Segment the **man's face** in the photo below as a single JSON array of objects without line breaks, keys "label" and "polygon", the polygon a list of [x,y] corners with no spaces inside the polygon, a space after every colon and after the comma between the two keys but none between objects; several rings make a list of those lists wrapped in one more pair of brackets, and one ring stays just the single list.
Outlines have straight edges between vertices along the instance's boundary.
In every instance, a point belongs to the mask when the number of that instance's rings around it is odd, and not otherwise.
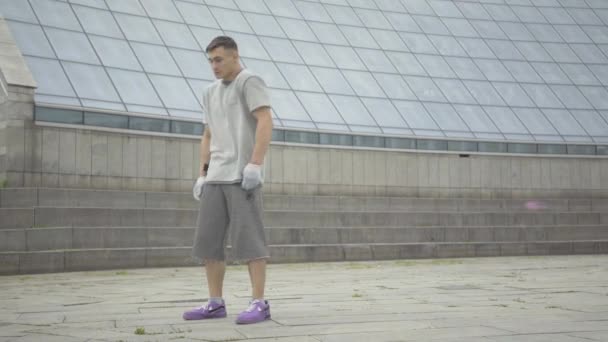
[{"label": "man's face", "polygon": [[215,76],[218,79],[222,79],[232,74],[237,68],[239,64],[238,59],[238,54],[236,50],[232,49],[226,49],[223,47],[219,47],[212,50],[208,53],[209,61]]}]

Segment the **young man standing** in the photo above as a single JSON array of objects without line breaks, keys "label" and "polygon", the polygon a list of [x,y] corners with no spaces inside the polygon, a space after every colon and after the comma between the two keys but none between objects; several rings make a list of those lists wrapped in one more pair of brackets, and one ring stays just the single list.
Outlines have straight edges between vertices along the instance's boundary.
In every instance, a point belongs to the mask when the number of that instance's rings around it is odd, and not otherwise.
[{"label": "young man standing", "polygon": [[227,314],[222,294],[225,269],[224,247],[229,236],[234,260],[247,261],[252,289],[252,299],[248,308],[238,315],[236,322],[240,324],[256,323],[270,318],[270,307],[264,296],[266,273],[266,263],[269,256],[262,220],[262,203],[263,161],[271,139],[272,125],[269,96],[266,86],[261,78],[242,68],[236,42],[228,36],[220,36],[213,39],[206,49],[210,63],[217,80],[204,91],[203,104],[206,113],[203,121],[205,128],[201,141],[200,160],[200,176],[193,189],[194,197],[201,202],[192,256],[204,261],[210,299],[207,305],[185,312],[182,317],[187,320],[222,318]]}]

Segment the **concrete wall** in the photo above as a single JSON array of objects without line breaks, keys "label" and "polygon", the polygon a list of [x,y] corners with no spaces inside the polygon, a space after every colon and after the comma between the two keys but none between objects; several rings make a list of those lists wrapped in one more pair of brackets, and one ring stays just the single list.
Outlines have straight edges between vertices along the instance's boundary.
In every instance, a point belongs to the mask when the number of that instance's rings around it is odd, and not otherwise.
[{"label": "concrete wall", "polygon": [[[608,197],[608,158],[532,157],[505,155],[472,155],[466,159],[454,154],[383,151],[272,145],[266,160],[266,192],[281,194],[343,194],[391,196],[511,198],[509,197]],[[199,139],[157,137],[63,127],[45,127],[35,126],[21,130],[8,126],[8,135],[25,139],[26,143],[20,153],[10,155],[7,174],[10,186],[28,186],[163,191],[189,191],[198,171]]]}]

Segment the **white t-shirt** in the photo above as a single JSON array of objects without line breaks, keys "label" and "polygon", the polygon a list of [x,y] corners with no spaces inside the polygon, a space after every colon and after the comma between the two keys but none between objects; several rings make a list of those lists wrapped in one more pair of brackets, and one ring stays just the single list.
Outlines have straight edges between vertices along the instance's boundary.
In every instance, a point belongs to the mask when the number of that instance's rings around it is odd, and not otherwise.
[{"label": "white t-shirt", "polygon": [[204,110],[203,123],[210,129],[211,135],[209,168],[207,172],[206,181],[210,183],[237,183],[241,181],[244,167],[250,162],[254,147],[257,121],[253,114],[254,110],[264,107],[270,107],[269,94],[265,83],[260,77],[247,70],[243,69],[234,80],[229,83],[219,80],[208,86],[203,93],[203,104]]}]

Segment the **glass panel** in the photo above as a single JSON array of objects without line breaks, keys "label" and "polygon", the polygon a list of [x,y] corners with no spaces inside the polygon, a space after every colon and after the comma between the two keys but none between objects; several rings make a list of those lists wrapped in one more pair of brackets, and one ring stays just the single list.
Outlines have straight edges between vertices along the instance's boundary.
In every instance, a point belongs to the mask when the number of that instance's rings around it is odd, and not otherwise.
[{"label": "glass panel", "polygon": [[431,15],[435,15],[435,13],[426,0],[410,0],[402,2],[405,6],[409,13],[420,14]]},{"label": "glass panel", "polygon": [[590,9],[586,8],[569,8],[567,10],[569,14],[574,20],[577,24],[582,25],[604,25],[600,18]]},{"label": "glass panel", "polygon": [[109,11],[96,9],[75,5],[71,6],[80,20],[80,22],[84,28],[85,32],[118,38],[124,38],[117,24],[112,15]]},{"label": "glass panel", "polygon": [[88,112],[84,112],[84,124],[87,125],[127,129],[128,125],[129,118],[127,116],[106,114]]},{"label": "glass panel", "polygon": [[96,56],[94,51],[89,42],[85,34],[50,28],[46,28],[45,30],[49,39],[60,59],[93,64],[98,64],[100,63]]},{"label": "glass panel", "polygon": [[529,132],[535,135],[555,135],[559,134],[545,117],[539,109],[533,108],[513,108],[514,112],[527,128]]},{"label": "glass panel", "polygon": [[114,11],[134,14],[138,15],[145,16],[146,14],[139,1],[137,0],[105,0],[111,10]]},{"label": "glass panel", "polygon": [[187,83],[188,82],[196,97],[198,102],[202,105],[202,95],[205,88],[209,86],[212,82],[208,81],[203,81],[192,79],[187,79]]},{"label": "glass panel", "polygon": [[[219,28],[219,26],[216,22],[208,7],[201,5],[188,2],[176,1],[175,3],[186,23],[193,25],[205,26],[206,27]],[[206,39],[204,47],[210,41]]]},{"label": "glass panel", "polygon": [[349,26],[342,26],[341,30],[350,43],[354,47],[359,47],[377,49],[378,47],[374,39],[366,28],[353,27]]},{"label": "glass panel", "polygon": [[55,54],[52,49],[41,27],[37,25],[33,25],[11,21],[7,21],[11,30],[13,36],[22,54],[27,55],[55,58]]},{"label": "glass panel", "polygon": [[177,63],[183,74],[189,77],[210,80],[215,80],[215,77],[206,59],[207,59],[206,55],[201,52],[172,48],[170,48],[170,52]]},{"label": "glass panel", "polygon": [[435,140],[418,139],[416,142],[417,142],[417,149],[424,150],[447,150],[447,141]]},{"label": "glass panel", "polygon": [[244,13],[247,20],[255,32],[256,34],[274,37],[279,37],[283,38],[286,37],[278,23],[273,16],[267,15],[258,14],[250,13]]},{"label": "glass panel", "polygon": [[60,109],[40,107],[35,107],[35,120],[40,121],[55,122],[71,124],[83,124],[83,111],[77,111],[64,109]]},{"label": "glass panel", "polygon": [[457,74],[460,79],[466,79],[485,80],[485,76],[483,74],[471,59],[467,58],[451,57],[445,57],[446,62],[449,64],[453,71]]},{"label": "glass panel", "polygon": [[459,113],[460,116],[471,130],[475,132],[494,132],[496,133],[500,132],[492,121],[485,112],[482,107],[478,106],[458,105],[454,105],[455,110]]},{"label": "glass panel", "polygon": [[361,99],[369,111],[375,119],[379,126],[384,127],[399,127],[408,128],[406,123],[390,101],[385,99],[379,99],[363,98]]},{"label": "glass panel", "polygon": [[505,140],[505,138],[502,134],[498,133],[497,134],[491,133],[479,133],[475,132],[474,134],[476,138],[480,139],[493,140]]},{"label": "glass panel", "polygon": [[494,53],[499,59],[506,60],[523,60],[525,59],[517,49],[513,43],[509,41],[501,40],[495,40],[491,39],[486,41]]},{"label": "glass panel", "polygon": [[535,24],[527,24],[526,26],[527,28],[539,42],[564,42],[560,36],[551,25]]},{"label": "glass panel", "polygon": [[447,35],[451,35],[447,28],[443,23],[438,17],[430,16],[426,16],[414,15],[413,17],[416,22],[420,27],[424,33],[428,34]]},{"label": "glass panel", "polygon": [[352,132],[363,133],[373,133],[380,134],[383,132],[382,131],[379,127],[375,126],[361,126],[349,124],[349,127]]},{"label": "glass panel", "polygon": [[56,104],[74,106],[81,106],[81,102],[76,98],[66,97],[60,96],[46,95],[35,93],[34,99],[36,104]]},{"label": "glass panel", "polygon": [[555,96],[548,86],[539,84],[522,84],[523,88],[532,99],[536,103],[538,107],[563,108],[563,106],[559,100]]},{"label": "glass panel", "polygon": [[552,109],[543,109],[542,111],[555,128],[557,129],[560,134],[565,135],[587,135],[583,129],[570,113],[570,112],[566,110]]},{"label": "glass panel", "polygon": [[415,135],[421,137],[445,137],[445,136],[444,132],[438,129],[436,130],[429,130],[415,129],[413,130]]},{"label": "glass panel", "polygon": [[398,135],[413,136],[414,134],[412,130],[403,128],[382,127],[381,127],[383,133],[385,134],[394,135]]},{"label": "glass panel", "polygon": [[325,50],[321,44],[309,43],[307,42],[293,41],[293,43],[300,55],[304,60],[307,65],[313,65],[331,67],[335,66],[330,57]]},{"label": "glass panel", "polygon": [[101,61],[104,66],[114,67],[135,70],[141,70],[139,63],[135,57],[128,43],[124,40],[118,40],[118,39],[102,37],[90,35],[89,38]]},{"label": "glass panel", "polygon": [[153,88],[145,74],[139,72],[135,72],[115,69],[107,68],[108,72],[120,94],[121,97],[125,103],[161,107],[162,105],[157,96]]},{"label": "glass panel", "polygon": [[305,21],[301,20],[292,19],[284,18],[277,18],[279,23],[287,35],[291,39],[309,41],[315,42],[318,41],[316,37],[310,28]]},{"label": "glass panel", "polygon": [[285,141],[285,132],[286,131],[282,130],[273,129],[272,134],[272,141],[278,141],[282,142]]},{"label": "glass panel", "polygon": [[[608,146],[604,146],[598,145],[596,151],[597,155],[608,155]],[[605,140],[604,142],[606,142]]]},{"label": "glass panel", "polygon": [[[599,48],[594,45],[588,44],[572,44],[572,49],[576,54],[584,63],[608,63],[608,60]],[[577,59],[572,56],[568,56],[568,61],[574,61]],[[605,45],[601,47],[605,50]],[[566,60],[565,58],[561,60]]]},{"label": "glass panel", "polygon": [[544,43],[543,46],[547,52],[551,55],[556,62],[567,63],[580,63],[580,60],[572,50],[567,44],[551,43]]},{"label": "glass panel", "polygon": [[479,68],[490,81],[514,81],[512,77],[504,67],[500,61],[496,60],[475,59],[475,62]]},{"label": "glass panel", "polygon": [[235,3],[231,0],[204,0],[204,1],[207,5],[224,8],[235,10],[239,9]]},{"label": "glass panel", "polygon": [[524,58],[529,61],[536,61],[553,62],[553,60],[547,52],[539,43],[535,42],[514,42],[519,51],[523,54]]},{"label": "glass panel", "polygon": [[166,107],[169,108],[181,109],[199,111],[200,107],[192,93],[188,85],[183,78],[155,75],[150,75],[150,78],[154,86]]},{"label": "glass panel", "polygon": [[489,117],[490,117],[502,133],[521,133],[525,134],[529,133],[523,125],[515,115],[510,108],[504,107],[493,107],[489,106],[484,108]]},{"label": "glass panel", "polygon": [[408,49],[395,31],[382,30],[374,29],[370,29],[369,31],[381,48],[385,50],[408,51]]},{"label": "glass panel", "polygon": [[366,70],[366,67],[352,48],[328,45],[325,47],[328,53],[329,53],[333,60],[339,68],[344,69]]},{"label": "glass panel", "polygon": [[424,103],[425,107],[434,120],[439,126],[442,130],[465,131],[469,131],[469,129],[466,125],[460,118],[458,114],[450,104],[446,104]]},{"label": "glass panel", "polygon": [[303,63],[297,52],[289,40],[276,38],[260,37],[260,39],[266,48],[271,58],[276,61],[283,62],[299,63]]},{"label": "glass panel", "polygon": [[146,42],[148,43],[163,44],[153,25],[149,18],[145,17],[138,17],[130,15],[118,13],[115,13],[114,16],[128,40]]},{"label": "glass panel", "polygon": [[317,129],[316,125],[311,121],[306,122],[302,121],[297,121],[291,120],[281,119],[281,123],[282,122],[284,127],[302,128],[305,129]]},{"label": "glass panel", "polygon": [[533,154],[537,153],[537,145],[535,144],[512,143],[508,143],[508,153],[529,153]]},{"label": "glass panel", "polygon": [[477,151],[477,143],[475,142],[459,141],[448,141],[448,150],[451,151]]},{"label": "glass panel", "polygon": [[479,142],[478,144],[478,148],[479,152],[489,152],[491,153],[496,152],[503,153],[507,152],[507,144],[505,143],[489,142]]},{"label": "glass panel", "polygon": [[432,44],[424,34],[412,33],[400,32],[399,34],[411,52],[418,53],[437,54],[436,50]]},{"label": "glass panel", "polygon": [[348,146],[352,146],[353,144],[353,136],[349,135],[335,134],[331,134],[321,133],[319,136],[319,143],[323,145],[329,145]]},{"label": "glass panel", "polygon": [[608,92],[603,87],[580,86],[582,87],[578,87],[585,96],[593,106],[597,109],[608,109]]},{"label": "glass panel", "polygon": [[126,105],[128,112],[134,113],[151,114],[155,114],[164,116],[168,115],[166,110],[164,108],[158,107],[154,107],[138,105],[134,105],[126,104]]},{"label": "glass panel", "polygon": [[306,132],[290,131],[285,131],[285,142],[289,142],[309,144],[319,144],[319,133]]},{"label": "glass panel", "polygon": [[275,16],[289,17],[298,19],[302,19],[298,11],[294,5],[291,1],[275,0],[265,0],[266,4]]},{"label": "glass panel", "polygon": [[120,102],[120,99],[105,71],[102,67],[81,64],[64,62],[63,65],[67,74],[80,98],[94,99],[115,102]]},{"label": "glass panel", "polygon": [[329,15],[326,11],[322,4],[305,1],[295,0],[297,1],[293,1],[299,11],[306,20],[332,23],[333,21]]},{"label": "glass panel", "polygon": [[375,3],[377,4],[378,8],[384,11],[389,12],[407,12],[406,10],[401,3],[393,0],[376,0]]},{"label": "glass panel", "polygon": [[[551,7],[542,7],[538,9],[548,21],[549,23],[554,24],[575,24],[575,22],[568,14],[563,8]],[[555,4],[558,5],[560,4]]]},{"label": "glass panel", "polygon": [[186,25],[169,22],[158,20],[154,20],[154,23],[160,34],[166,46],[170,46],[183,48],[195,50],[199,50],[201,49],[194,38],[192,34]]},{"label": "glass panel", "polygon": [[349,124],[357,125],[372,126],[376,126],[375,122],[359,98],[350,96],[330,95],[330,99],[336,107],[340,113],[345,122]]},{"label": "glass panel", "polygon": [[412,139],[400,138],[392,138],[388,137],[386,138],[385,139],[385,144],[386,148],[405,149],[415,149],[416,147],[416,140]]},{"label": "glass panel", "polygon": [[516,14],[522,22],[533,23],[546,23],[546,21],[542,15],[535,7],[523,6],[511,6],[511,8]]},{"label": "glass panel", "polygon": [[518,82],[537,83],[542,83],[543,79],[539,76],[533,68],[528,62],[510,61],[503,61],[504,65]]},{"label": "glass panel", "polygon": [[174,5],[172,0],[142,0],[141,2],[145,9],[147,13],[150,17],[155,18],[180,22],[183,21],[179,13]]},{"label": "glass panel", "polygon": [[329,93],[350,95],[354,95],[353,91],[346,80],[338,69],[323,68],[315,67],[311,67],[311,70],[325,91],[325,92]]},{"label": "glass panel", "polygon": [[353,136],[353,146],[360,146],[369,147],[384,148],[385,146],[383,137],[369,136]]},{"label": "glass panel", "polygon": [[182,76],[167,48],[163,46],[152,45],[139,43],[132,43],[131,45],[143,67],[146,72],[155,73],[180,76]]},{"label": "glass panel", "polygon": [[400,73],[404,75],[412,75],[427,76],[427,74],[423,67],[421,66],[414,55],[409,53],[391,52],[387,52],[388,56],[395,66]]},{"label": "glass panel", "polygon": [[167,134],[170,130],[170,121],[168,120],[157,119],[134,117],[130,117],[129,122],[129,129],[149,131],[166,132]]},{"label": "glass panel", "polygon": [[287,64],[278,63],[277,65],[280,70],[288,81],[293,89],[298,90],[321,92],[323,91],[312,74],[306,66],[299,65]]},{"label": "glass panel", "polygon": [[44,0],[31,0],[30,3],[34,10],[42,25],[50,26],[73,30],[78,31],[82,31],[82,29],[71,9],[69,4],[63,2]]},{"label": "glass panel", "polygon": [[401,114],[409,126],[410,127],[416,129],[423,129],[438,130],[439,128],[433,119],[428,113],[424,106],[420,102],[404,101],[393,101],[393,103]]},{"label": "glass panel", "polygon": [[317,122],[323,122],[344,124],[344,122],[329,99],[326,94],[318,94],[312,93],[296,92],[297,97],[300,99],[304,107],[312,119]]},{"label": "glass panel", "polygon": [[503,101],[499,94],[495,91],[491,83],[483,81],[463,81],[470,92],[475,98],[479,104],[484,105],[504,105]]},{"label": "glass panel", "polygon": [[336,25],[332,24],[321,23],[315,22],[308,22],[311,28],[322,43],[328,44],[349,45],[346,39]]},{"label": "glass panel", "polygon": [[482,38],[491,39],[505,39],[507,38],[503,32],[497,24],[493,21],[470,20],[471,25],[473,26]]},{"label": "glass panel", "polygon": [[608,28],[603,26],[583,26],[583,29],[587,35],[591,38],[594,43],[599,44],[603,44],[608,43]]},{"label": "glass panel", "polygon": [[391,74],[375,73],[374,76],[379,84],[382,88],[387,96],[394,99],[415,100],[416,98],[413,92],[406,83],[400,75]]},{"label": "glass panel", "polygon": [[360,96],[379,97],[387,97],[382,90],[378,85],[374,79],[371,73],[365,72],[344,70],[343,73],[346,78],[356,93],[356,94]]},{"label": "glass panel", "polygon": [[505,33],[510,40],[532,41],[536,39],[532,35],[526,28],[523,24],[514,22],[499,22],[498,24]]},{"label": "glass panel", "polygon": [[524,90],[516,83],[510,83],[497,82],[493,83],[494,87],[500,95],[507,105],[511,106],[530,107],[536,106],[535,105],[526,94]]},{"label": "glass panel", "polygon": [[75,97],[75,93],[73,91],[71,86],[58,61],[38,58],[34,57],[25,57],[29,68],[31,71],[38,86],[36,90],[37,93],[65,96]]},{"label": "glass panel", "polygon": [[385,15],[394,28],[399,31],[412,32],[422,32],[419,27],[413,19],[411,15],[407,14],[397,13],[384,12]]},{"label": "glass panel", "polygon": [[503,21],[518,22],[519,18],[515,14],[510,8],[510,7],[506,5],[490,4],[485,4],[484,7],[490,14],[494,20],[499,21]]},{"label": "glass panel", "polygon": [[567,153],[569,154],[582,155],[595,155],[596,153],[596,146],[590,145],[567,145]]},{"label": "glass panel", "polygon": [[440,56],[424,55],[418,55],[417,57],[419,61],[423,66],[426,70],[429,75],[433,77],[442,77],[451,78],[455,77],[455,75],[447,63],[442,59],[444,58]]},{"label": "glass panel", "polygon": [[[264,47],[255,35],[242,34],[236,33],[230,33],[230,35],[236,42],[238,46],[239,54],[242,57],[248,57],[260,59],[271,60],[266,51]],[[209,43],[205,44],[208,45]]]},{"label": "glass panel", "polygon": [[592,136],[606,136],[608,133],[608,125],[605,120],[601,117],[597,111],[587,110],[571,110],[572,115],[573,115],[587,132]]},{"label": "glass panel", "polygon": [[538,147],[538,153],[541,154],[566,154],[567,152],[566,145],[548,144],[539,144]]},{"label": "glass panel", "polygon": [[478,37],[478,34],[469,22],[469,21],[465,19],[445,18],[441,18],[444,23],[448,28],[454,36],[465,37]]},{"label": "glass panel", "polygon": [[556,25],[555,28],[567,43],[593,43],[591,39],[576,25]]},{"label": "glass panel", "polygon": [[564,104],[566,108],[589,109],[593,108],[591,105],[580,92],[577,87],[573,86],[561,86],[555,85],[550,87],[563,104]]},{"label": "glass panel", "polygon": [[235,11],[221,8],[211,7],[210,9],[217,21],[223,29],[227,31],[231,31],[247,33],[254,33],[240,11]]},{"label": "glass panel", "polygon": [[370,71],[385,72],[397,72],[382,50],[358,49],[357,48],[357,52],[367,67]]},{"label": "glass panel", "polygon": [[[221,30],[206,28],[190,25],[189,27],[198,43],[201,48],[205,50],[208,45],[212,40],[214,38],[224,34]],[[242,55],[242,43],[240,39],[237,42],[240,54]],[[237,39],[234,33],[231,33],[231,35],[236,41]],[[247,34],[242,36],[248,36]],[[261,46],[258,41],[258,45]]]},{"label": "glass panel", "polygon": [[255,73],[263,78],[263,79],[269,87],[280,88],[284,88],[288,90],[289,86],[274,63],[266,61],[255,60],[251,59],[242,59],[248,69],[252,70]]},{"label": "glass panel", "polygon": [[441,55],[457,56],[461,56],[465,57],[468,56],[457,41],[456,39],[450,36],[445,36],[429,35],[428,38],[430,39]]},{"label": "glass panel", "polygon": [[330,15],[333,19],[336,24],[346,25],[363,26],[362,22],[359,19],[351,7],[347,7],[330,5],[326,5],[325,8]]},{"label": "glass panel", "polygon": [[403,77],[410,87],[415,93],[419,100],[423,101],[446,102],[446,100],[431,78],[424,77],[408,76]]},{"label": "glass panel", "polygon": [[597,78],[593,74],[586,65],[582,64],[560,64],[561,68],[567,75],[571,79],[574,84],[583,85],[601,85]]},{"label": "glass panel", "polygon": [[476,102],[464,85],[460,80],[452,79],[435,79],[435,82],[450,103],[466,103],[475,104]]},{"label": "glass panel", "polygon": [[475,3],[461,2],[457,2],[456,4],[461,12],[465,18],[472,19],[485,19],[487,20],[492,19],[488,13],[481,4]]},{"label": "glass panel", "polygon": [[203,132],[203,125],[199,123],[188,122],[182,121],[171,121],[171,133],[184,134],[201,136]]},{"label": "glass panel", "polygon": [[24,1],[5,0],[0,2],[0,12],[5,19],[11,19],[33,23],[37,24],[38,21],[28,2]]},{"label": "glass panel", "polygon": [[363,9],[357,8],[355,10],[361,20],[366,27],[383,29],[387,29],[392,30],[392,27],[388,21],[380,11],[374,10]]},{"label": "glass panel", "polygon": [[292,91],[289,91],[272,89],[270,92],[272,106],[278,117],[287,125],[284,119],[310,122],[311,120],[295,95]]},{"label": "glass panel", "polygon": [[483,40],[475,38],[457,38],[457,39],[465,50],[469,55],[470,57],[477,58],[490,58],[495,59],[496,57],[490,49]]},{"label": "glass panel", "polygon": [[93,100],[84,99],[80,99],[83,107],[85,107],[97,109],[105,109],[117,111],[125,111],[125,107],[122,103],[114,102],[103,101]]},{"label": "glass panel", "polygon": [[373,9],[375,10],[379,8],[374,4],[374,2],[373,1],[363,0],[347,0],[350,5],[355,8],[358,7],[358,8]]}]

